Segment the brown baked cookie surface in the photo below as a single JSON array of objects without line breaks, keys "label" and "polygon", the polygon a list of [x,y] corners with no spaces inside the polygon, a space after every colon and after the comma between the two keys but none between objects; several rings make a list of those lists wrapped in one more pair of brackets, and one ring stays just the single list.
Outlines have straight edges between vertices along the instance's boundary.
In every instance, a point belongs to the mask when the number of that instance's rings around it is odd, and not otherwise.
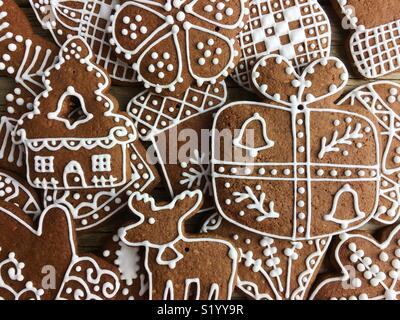
[{"label": "brown baked cookie surface", "polygon": [[342,28],[351,31],[351,35],[347,44],[348,52],[352,59],[358,72],[364,77],[370,79],[378,78],[396,71],[400,68],[400,8],[397,0],[336,0],[332,2],[336,8],[338,14],[342,19]]},{"label": "brown baked cookie surface", "polygon": [[331,241],[331,237],[305,241],[291,241],[275,239],[261,236],[243,229],[228,222],[218,214],[213,214],[203,225],[202,232],[210,235],[225,238],[239,249],[238,282],[237,286],[243,293],[256,300],[305,300],[318,273]]},{"label": "brown baked cookie surface", "polygon": [[130,84],[137,83],[136,74],[132,68],[126,63],[117,58],[110,45],[107,30],[110,25],[110,19],[113,8],[120,1],[114,0],[98,0],[82,1],[78,0],[60,1],[29,0],[37,18],[43,28],[49,30],[54,40],[60,47],[72,36],[81,36],[88,44],[95,55],[95,62],[106,70],[115,83],[120,84]]},{"label": "brown baked cookie surface", "polygon": [[208,210],[214,207],[211,179],[210,163],[211,147],[210,142],[211,130],[215,114],[225,103],[227,98],[227,89],[225,81],[214,85],[192,86],[179,98],[169,97],[164,97],[147,90],[134,97],[128,106],[128,112],[135,124],[142,140],[153,142],[148,154],[154,154],[164,176],[164,182],[173,198],[177,195],[187,190],[201,189],[205,196],[203,210]]},{"label": "brown baked cookie surface", "polygon": [[26,181],[15,174],[4,170],[0,169],[0,200],[7,203],[12,204],[19,208],[28,215],[34,218],[41,214],[41,201],[39,195],[35,189],[30,186]]},{"label": "brown baked cookie surface", "polygon": [[41,78],[43,71],[52,65],[56,54],[55,45],[35,34],[27,18],[23,12],[13,0],[9,0],[0,2],[0,52],[2,53],[0,57],[0,75],[11,78],[15,82],[15,86],[5,97],[5,103],[4,108],[0,114],[0,167],[6,170],[21,174],[25,174],[23,146],[14,144],[11,136],[17,121],[24,113],[31,110],[34,99],[44,88]]},{"label": "brown baked cookie surface", "polygon": [[119,281],[113,266],[94,256],[79,256],[76,247],[76,239],[73,223],[69,213],[65,207],[53,206],[46,209],[41,215],[36,227],[30,218],[19,208],[4,202],[0,202],[0,297],[6,300],[51,300],[55,299],[82,300],[94,300],[113,299],[119,287]]},{"label": "brown baked cookie surface", "polygon": [[400,293],[399,275],[400,269],[400,226],[384,228],[376,239],[367,233],[362,231],[343,235],[333,254],[340,269],[341,274],[334,276],[325,276],[326,279],[320,282],[311,296],[311,299],[320,300],[398,300]]},{"label": "brown baked cookie surface", "polygon": [[276,55],[270,55],[262,59],[256,66],[253,73],[254,84],[262,95],[273,103],[238,102],[227,106],[218,112],[214,125],[212,165],[213,181],[218,211],[229,221],[248,230],[266,236],[296,241],[315,239],[345,232],[359,227],[370,221],[378,206],[380,178],[380,138],[374,121],[351,108],[337,107],[334,101],[347,82],[348,74],[342,62],[335,58],[323,58],[309,65],[301,75],[297,75],[294,69],[286,59]]},{"label": "brown baked cookie surface", "polygon": [[199,86],[209,83],[213,84],[226,78],[232,71],[239,59],[240,51],[239,43],[236,37],[247,20],[248,16],[248,0],[236,0],[213,2],[203,0],[187,1],[167,1],[150,2],[123,0],[120,6],[116,6],[116,13],[112,16],[111,35],[110,41],[121,58],[131,64],[138,74],[138,80],[144,82],[145,86],[165,95],[171,95],[179,97],[188,87],[195,84]]},{"label": "brown baked cookie surface", "polygon": [[149,300],[156,300],[223,300],[230,299],[236,283],[236,277],[238,254],[235,248],[227,241],[209,237],[190,235],[186,232],[185,222],[197,213],[202,205],[202,193],[198,190],[184,192],[176,197],[170,204],[156,204],[155,200],[147,194],[143,195],[136,193],[130,198],[130,209],[140,221],[120,230],[119,234],[121,239],[126,245],[134,247],[140,246],[145,248],[145,266],[149,273]]},{"label": "brown baked cookie surface", "polygon": [[158,182],[158,175],[154,167],[147,162],[146,151],[137,139],[137,134],[133,124],[126,115],[118,110],[118,104],[114,97],[108,94],[110,82],[104,70],[95,64],[92,52],[82,37],[69,38],[62,48],[56,64],[45,72],[43,82],[46,88],[35,100],[32,111],[23,115],[13,133],[15,143],[24,143],[26,154],[26,162],[28,169],[27,179],[32,186],[44,191],[45,206],[55,203],[67,206],[77,222],[78,231],[85,231],[99,225],[126,206],[129,196],[136,191],[152,190]]},{"label": "brown baked cookie surface", "polygon": [[148,274],[144,264],[145,250],[139,247],[130,247],[121,241],[117,233],[104,245],[102,255],[105,260],[112,264],[117,268],[120,282],[120,287],[115,300],[148,300],[149,291]]},{"label": "brown baked cookie surface", "polygon": [[397,222],[400,215],[400,140],[397,133],[400,127],[400,86],[396,83],[388,81],[378,81],[355,89],[343,98],[339,103],[341,105],[348,105],[354,107],[359,107],[368,111],[374,117],[377,122],[381,138],[381,151],[382,155],[381,164],[381,176],[379,206],[374,217],[376,221],[385,224],[389,224]]},{"label": "brown baked cookie surface", "polygon": [[240,41],[241,53],[241,58],[239,63],[232,74],[232,78],[241,86],[249,90],[253,90],[252,77],[252,69],[259,59],[264,55],[274,53],[279,54],[291,61],[296,70],[299,71],[313,61],[323,57],[329,56],[331,43],[331,29],[328,17],[320,5],[317,0],[282,1],[278,0],[255,1],[251,0],[249,9],[250,13],[249,20],[239,34],[237,39]]}]

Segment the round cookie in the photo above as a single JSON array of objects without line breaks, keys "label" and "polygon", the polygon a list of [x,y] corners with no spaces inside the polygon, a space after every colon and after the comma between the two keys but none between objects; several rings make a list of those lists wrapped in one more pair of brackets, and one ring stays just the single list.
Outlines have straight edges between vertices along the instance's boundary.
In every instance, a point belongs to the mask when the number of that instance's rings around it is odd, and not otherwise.
[{"label": "round cookie", "polygon": [[396,71],[400,69],[400,23],[400,8],[397,0],[336,0],[332,2],[336,9],[337,13],[342,19],[342,28],[346,30],[351,30],[351,35],[346,45],[350,55],[359,74],[366,78],[371,79],[378,78]]},{"label": "round cookie", "polygon": [[331,30],[329,19],[317,0],[294,0],[290,1],[270,0],[263,1],[255,0],[251,0],[249,9],[250,11],[250,18],[238,36],[242,53],[239,63],[232,74],[232,78],[240,85],[249,90],[253,90],[252,77],[252,70],[258,59],[264,55],[273,53],[279,54],[288,59],[298,72],[309,63],[322,57],[329,56],[331,43]]},{"label": "round cookie", "polygon": [[371,113],[375,118],[377,122],[381,137],[381,151],[382,155],[381,164],[381,180],[379,206],[374,217],[376,221],[385,224],[390,224],[399,220],[400,213],[400,138],[397,134],[400,124],[400,86],[396,83],[388,81],[378,81],[355,89],[338,102],[339,105],[348,105],[354,107],[360,107]]},{"label": "round cookie", "polygon": [[94,256],[81,256],[77,254],[76,237],[72,220],[69,213],[65,207],[53,206],[46,209],[40,217],[36,228],[31,219],[19,208],[4,202],[0,202],[0,298],[7,300],[97,300],[114,299],[119,287],[119,281],[116,268],[110,264]]},{"label": "round cookie", "polygon": [[145,141],[151,141],[152,145],[148,150],[150,154],[154,153],[163,174],[165,183],[172,197],[174,197],[184,191],[189,190],[201,189],[205,197],[203,211],[214,208],[213,192],[211,182],[210,161],[209,161],[211,150],[209,139],[204,139],[210,136],[213,121],[216,111],[225,104],[227,97],[227,90],[225,81],[214,85],[205,85],[201,87],[191,86],[180,98],[164,97],[147,90],[134,97],[129,104],[127,110],[137,127],[140,138]]},{"label": "round cookie", "polygon": [[131,64],[138,74],[138,80],[144,82],[144,86],[164,95],[179,96],[192,85],[196,84],[200,86],[207,83],[214,84],[226,78],[238,62],[239,56],[239,43],[235,38],[246,21],[248,13],[248,0],[224,0],[217,2],[212,2],[204,0],[184,1],[145,1],[123,0],[112,17],[112,24],[110,28],[111,37],[110,42],[121,57]]},{"label": "round cookie", "polygon": [[118,83],[125,84],[137,83],[136,72],[124,62],[117,58],[109,43],[107,30],[110,24],[110,18],[113,8],[120,1],[116,0],[65,1],[53,1],[29,0],[38,20],[44,28],[49,30],[55,42],[61,47],[67,39],[73,36],[81,36],[89,45],[96,57],[95,62],[107,71],[110,77]]},{"label": "round cookie", "polygon": [[307,241],[291,241],[275,239],[261,236],[243,229],[228,222],[218,214],[213,214],[205,223],[202,228],[202,232],[211,235],[222,237],[232,242],[239,250],[238,281],[237,287],[247,295],[256,300],[303,300],[307,299],[309,291],[319,271],[326,252],[331,241],[331,237]]},{"label": "round cookie", "polygon": [[227,220],[250,231],[271,237],[296,241],[317,239],[341,233],[358,228],[370,220],[378,207],[380,184],[380,138],[374,121],[350,107],[338,107],[333,103],[347,83],[348,74],[342,62],[335,58],[323,58],[312,63],[299,76],[287,60],[277,55],[269,55],[259,61],[253,72],[254,85],[264,97],[273,103],[238,102],[227,106],[219,111],[214,122],[212,164],[213,186],[218,210]]},{"label": "round cookie", "polygon": [[27,214],[35,218],[41,213],[40,199],[35,189],[28,185],[26,181],[14,174],[0,169],[0,201],[6,202],[12,204],[20,209]]},{"label": "round cookie", "polygon": [[330,276],[325,276],[326,279],[320,282],[311,296],[312,300],[400,300],[400,285],[399,281],[400,267],[400,226],[384,228],[376,239],[370,235],[364,232],[348,234],[342,235],[340,241],[335,250],[334,255],[336,262],[340,269],[342,275]]}]

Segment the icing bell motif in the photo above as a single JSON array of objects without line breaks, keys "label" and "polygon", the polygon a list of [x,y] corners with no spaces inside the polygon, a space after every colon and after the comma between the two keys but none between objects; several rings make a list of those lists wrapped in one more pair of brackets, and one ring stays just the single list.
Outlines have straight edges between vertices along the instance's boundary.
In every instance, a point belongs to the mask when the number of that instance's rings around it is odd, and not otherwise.
[{"label": "icing bell motif", "polygon": [[[354,229],[369,221],[377,209],[380,181],[380,162],[379,137],[373,117],[367,113],[358,113],[350,108],[336,106],[334,102],[348,81],[348,73],[342,62],[335,58],[323,58],[311,63],[299,76],[288,60],[278,55],[267,55],[256,64],[253,73],[254,86],[270,103],[240,102],[228,105],[217,113],[213,130],[212,174],[217,206],[220,212],[227,220],[248,230],[267,236],[291,240],[307,240],[320,238]],[[245,158],[237,159],[236,154],[246,154]],[[226,139],[227,131],[231,131],[231,139]],[[246,144],[240,142],[247,133]],[[225,152],[233,149],[232,156]],[[218,135],[224,129],[225,135]]]},{"label": "icing bell motif", "polygon": [[[62,47],[56,64],[45,72],[43,78],[45,89],[35,100],[32,111],[21,117],[13,134],[15,142],[21,142],[25,145],[28,181],[35,188],[55,190],[64,190],[88,188],[111,188],[124,185],[131,174],[128,145],[136,140],[136,132],[133,124],[128,118],[114,110],[114,98],[106,94],[111,82],[104,71],[92,63],[93,55],[87,44],[80,37],[75,37],[68,40]],[[51,128],[52,137],[48,138],[48,131],[42,128]]]}]

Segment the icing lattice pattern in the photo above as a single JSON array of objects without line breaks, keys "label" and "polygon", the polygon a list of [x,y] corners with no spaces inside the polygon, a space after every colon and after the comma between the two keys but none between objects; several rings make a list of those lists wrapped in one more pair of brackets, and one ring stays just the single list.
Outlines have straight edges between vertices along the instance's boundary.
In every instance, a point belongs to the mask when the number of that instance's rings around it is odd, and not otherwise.
[{"label": "icing lattice pattern", "polygon": [[250,19],[238,37],[242,48],[242,57],[234,72],[233,77],[239,84],[247,88],[251,89],[251,72],[259,57],[265,54],[272,53],[276,53],[281,55],[291,61],[298,71],[310,62],[319,58],[329,55],[330,49],[330,40],[331,34],[329,20],[325,13],[316,0],[294,0],[290,1],[272,0],[253,0],[250,6]]}]

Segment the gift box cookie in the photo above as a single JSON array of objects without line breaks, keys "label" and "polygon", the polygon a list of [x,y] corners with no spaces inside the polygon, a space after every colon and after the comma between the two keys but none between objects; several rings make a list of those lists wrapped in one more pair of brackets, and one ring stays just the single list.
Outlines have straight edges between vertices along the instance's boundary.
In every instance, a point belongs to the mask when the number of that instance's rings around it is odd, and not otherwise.
[{"label": "gift box cookie", "polygon": [[[297,75],[290,63],[279,55],[269,55],[260,60],[253,72],[254,86],[272,103],[238,102],[227,106],[218,112],[214,125],[212,165],[213,184],[218,211],[229,221],[248,230],[267,236],[295,241],[320,238],[358,228],[370,220],[378,207],[380,184],[380,139],[376,125],[371,117],[352,111],[350,107],[336,107],[334,101],[347,82],[348,74],[342,62],[335,58],[322,58],[309,65],[301,75]],[[224,135],[217,134],[224,129]]]}]

